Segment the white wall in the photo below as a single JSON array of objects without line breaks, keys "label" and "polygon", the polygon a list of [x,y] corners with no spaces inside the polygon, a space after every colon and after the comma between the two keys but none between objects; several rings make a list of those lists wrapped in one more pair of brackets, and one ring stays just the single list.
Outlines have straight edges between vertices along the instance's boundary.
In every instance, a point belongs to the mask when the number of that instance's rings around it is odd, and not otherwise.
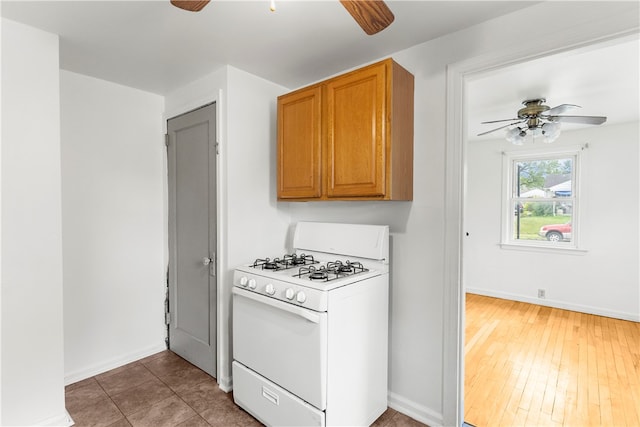
[{"label": "white wall", "polygon": [[287,91],[282,87],[232,67],[227,66],[166,96],[166,119],[210,102],[217,101],[219,142],[218,171],[219,234],[218,293],[218,384],[227,391],[231,386],[231,369],[232,351],[230,339],[231,327],[231,291],[233,268],[265,254],[278,254],[284,251],[289,219],[287,214],[278,211],[275,199],[275,138],[276,96]]},{"label": "white wall", "polygon": [[[563,133],[553,144],[554,147],[583,145],[588,143],[589,148],[582,152],[581,167],[583,174],[580,180],[581,236],[586,252],[572,253],[556,253],[500,249],[500,236],[502,168],[502,152],[528,150],[531,146],[513,147],[503,140],[472,142],[468,146],[467,212],[465,218],[465,230],[471,234],[465,241],[465,285],[468,292],[522,301],[631,320],[640,321],[640,280],[637,263],[639,256],[638,226],[640,194],[639,159],[639,127],[637,123],[606,125]],[[546,300],[537,299],[537,288],[546,289]]]},{"label": "white wall", "polygon": [[64,332],[65,382],[71,383],[165,349],[166,330],[163,320],[166,279],[165,246],[163,238],[166,231],[163,186],[166,177],[163,169],[164,141],[162,122],[163,100],[160,96],[63,70],[60,77],[61,96],[62,164],[62,218],[64,269]]},{"label": "white wall", "polygon": [[61,222],[60,125],[58,51],[58,36],[2,19],[2,187],[1,191],[2,263],[2,338],[1,347],[2,425],[25,425],[62,424],[68,421],[64,405],[63,360],[63,288]]}]

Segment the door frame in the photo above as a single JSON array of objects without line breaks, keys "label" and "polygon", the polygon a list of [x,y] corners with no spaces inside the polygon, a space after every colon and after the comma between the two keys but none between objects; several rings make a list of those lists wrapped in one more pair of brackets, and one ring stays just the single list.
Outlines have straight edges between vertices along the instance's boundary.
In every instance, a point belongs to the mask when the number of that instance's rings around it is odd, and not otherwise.
[{"label": "door frame", "polygon": [[[215,124],[216,166],[216,230],[217,235],[215,273],[218,284],[216,288],[216,378],[220,388],[226,392],[231,391],[231,385],[228,380],[223,367],[227,360],[222,351],[225,344],[223,335],[227,330],[227,324],[224,319],[228,314],[223,305],[222,285],[221,274],[222,270],[221,266],[226,264],[226,252],[223,244],[226,240],[226,229],[227,219],[225,214],[226,210],[226,197],[223,197],[222,190],[226,186],[226,182],[223,183],[225,167],[223,160],[222,127],[224,112],[222,88],[214,93],[163,113],[162,121],[163,125],[163,134],[168,134],[167,123],[169,119],[182,115],[214,103],[216,104]],[[168,156],[168,151],[163,149],[164,184],[163,182],[164,200],[164,255],[165,275],[168,270],[170,253],[169,242],[169,231]]]},{"label": "door frame", "polygon": [[465,172],[467,163],[466,152],[466,125],[467,115],[465,97],[466,80],[485,72],[547,56],[592,46],[600,43],[615,42],[637,36],[640,31],[637,26],[627,25],[627,29],[621,30],[628,22],[620,23],[607,21],[598,26],[584,24],[555,33],[545,35],[523,44],[503,49],[498,49],[492,53],[448,65],[446,73],[446,94],[445,230],[444,299],[443,350],[443,386],[442,407],[443,425],[461,426],[464,420],[464,360],[465,290],[463,272],[463,249],[465,206]]}]

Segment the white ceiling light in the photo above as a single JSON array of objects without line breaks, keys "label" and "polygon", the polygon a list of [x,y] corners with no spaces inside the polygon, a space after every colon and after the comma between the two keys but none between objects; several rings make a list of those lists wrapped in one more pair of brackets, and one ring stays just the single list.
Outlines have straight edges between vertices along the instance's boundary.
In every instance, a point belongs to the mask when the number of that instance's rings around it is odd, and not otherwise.
[{"label": "white ceiling light", "polygon": [[550,122],[546,122],[548,123],[543,124],[541,128],[543,137],[543,141],[546,143],[550,143],[556,140],[560,134],[560,123]]},{"label": "white ceiling light", "polygon": [[541,137],[544,143],[551,143],[559,137],[560,133],[560,123],[548,122],[541,125],[530,127],[515,127],[507,131],[505,137],[507,141],[515,145],[523,145],[528,134],[532,135],[532,140],[535,140]]},{"label": "white ceiling light", "polygon": [[515,145],[523,145],[526,134],[526,130],[522,130],[521,128],[517,127],[514,128],[509,130],[508,130],[506,134],[506,140],[511,143]]}]

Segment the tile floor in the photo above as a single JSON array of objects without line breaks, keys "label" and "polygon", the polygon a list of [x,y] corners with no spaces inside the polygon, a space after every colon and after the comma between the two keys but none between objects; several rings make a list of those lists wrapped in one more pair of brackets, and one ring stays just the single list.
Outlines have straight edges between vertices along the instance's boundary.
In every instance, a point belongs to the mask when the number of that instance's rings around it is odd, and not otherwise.
[{"label": "tile floor", "polygon": [[[230,426],[261,426],[258,421],[234,404],[232,393],[225,393],[219,389],[215,379],[170,351],[164,351],[88,379],[66,386],[66,406],[77,427],[87,426],[102,427],[167,427],[180,426],[185,427]],[[375,427],[418,427],[424,425],[392,409],[388,409],[374,424]]]}]

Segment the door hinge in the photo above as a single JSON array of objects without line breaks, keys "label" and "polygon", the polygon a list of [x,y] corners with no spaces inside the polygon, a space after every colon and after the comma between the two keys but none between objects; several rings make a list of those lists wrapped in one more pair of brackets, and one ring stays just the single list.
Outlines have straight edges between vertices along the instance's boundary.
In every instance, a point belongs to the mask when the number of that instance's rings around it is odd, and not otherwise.
[{"label": "door hinge", "polygon": [[170,296],[169,289],[169,270],[167,267],[166,274],[166,278],[165,299],[164,303],[165,319],[165,324],[168,325],[170,324],[170,305],[169,294]]},{"label": "door hinge", "polygon": [[169,134],[165,134],[165,139],[164,143],[166,147],[169,147]]}]

